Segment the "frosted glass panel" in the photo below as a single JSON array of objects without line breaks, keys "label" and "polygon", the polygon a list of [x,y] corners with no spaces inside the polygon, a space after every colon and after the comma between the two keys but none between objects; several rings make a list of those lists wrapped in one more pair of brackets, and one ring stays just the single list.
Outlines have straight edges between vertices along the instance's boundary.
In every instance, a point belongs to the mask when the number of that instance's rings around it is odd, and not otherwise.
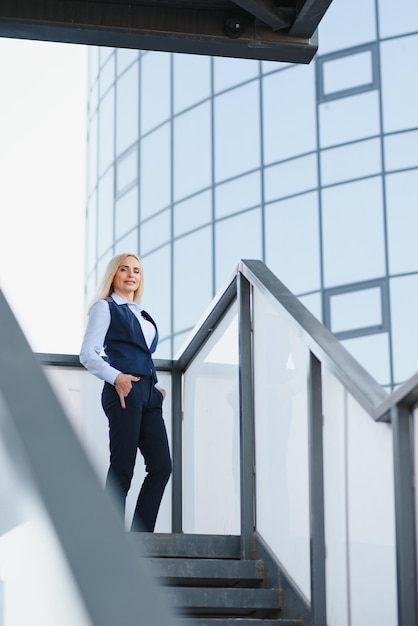
[{"label": "frosted glass panel", "polygon": [[397,625],[395,543],[392,448],[392,434],[390,425],[375,422],[345,390],[330,372],[323,365],[324,464],[325,511],[327,602],[328,626],[361,626],[367,623],[375,623],[393,626]]},{"label": "frosted glass panel", "polygon": [[240,534],[239,419],[238,380],[238,329],[236,305],[233,305],[218,328],[211,335],[210,339],[196,357],[184,376],[183,458],[183,520],[185,533]]},{"label": "frosted glass panel", "polygon": [[255,396],[256,479],[257,529],[306,598],[310,599],[310,553],[308,455],[307,432],[307,370],[308,350],[287,319],[278,304],[256,291],[254,295],[254,360]]}]

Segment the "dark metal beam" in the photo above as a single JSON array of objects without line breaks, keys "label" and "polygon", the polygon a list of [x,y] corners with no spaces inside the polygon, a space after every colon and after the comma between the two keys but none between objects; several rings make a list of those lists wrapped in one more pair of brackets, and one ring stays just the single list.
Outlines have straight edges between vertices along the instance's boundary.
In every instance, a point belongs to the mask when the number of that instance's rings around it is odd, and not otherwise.
[{"label": "dark metal beam", "polygon": [[289,36],[288,32],[276,32],[245,11],[237,7],[233,19],[239,22],[239,33],[228,32],[226,26],[231,18],[231,9],[217,3],[213,8],[207,3],[194,3],[186,10],[162,3],[166,6],[109,1],[93,2],[83,2],[77,0],[2,0],[0,8],[0,36],[6,37],[148,50],[152,50],[302,63],[309,63],[318,49],[316,39]]},{"label": "dark metal beam", "polygon": [[295,21],[289,31],[290,36],[306,38],[312,37],[330,5],[333,0],[297,0],[297,16]]},{"label": "dark metal beam", "polygon": [[[238,6],[252,14],[274,30],[289,28],[291,23],[290,12],[277,7],[277,4],[272,0],[233,0]],[[292,9],[293,20],[295,16],[295,11]]]}]

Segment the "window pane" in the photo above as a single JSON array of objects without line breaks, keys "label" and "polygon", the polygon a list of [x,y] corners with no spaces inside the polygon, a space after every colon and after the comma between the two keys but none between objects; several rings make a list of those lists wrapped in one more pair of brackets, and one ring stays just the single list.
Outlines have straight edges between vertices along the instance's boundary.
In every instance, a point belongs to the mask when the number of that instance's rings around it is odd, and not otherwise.
[{"label": "window pane", "polygon": [[418,82],[412,78],[418,76],[418,36],[410,36],[381,43],[381,63],[383,106],[383,120],[385,133],[418,126]]},{"label": "window pane", "polygon": [[137,253],[138,247],[138,233],[137,229],[135,229],[119,240],[115,243],[115,247],[114,254],[120,254],[128,251],[129,252]]},{"label": "window pane", "polygon": [[417,372],[418,336],[417,312],[418,308],[418,275],[413,275],[390,280],[391,317],[394,371],[394,378],[396,383],[401,383]]},{"label": "window pane", "polygon": [[117,82],[116,90],[117,106],[116,147],[118,156],[138,139],[138,64],[134,64]]},{"label": "window pane", "polygon": [[170,129],[169,125],[165,125],[149,135],[141,141],[141,174],[140,178],[141,186],[141,221],[152,215],[159,210],[166,207],[170,204],[171,194],[170,144]]},{"label": "window pane", "polygon": [[135,149],[131,151],[126,155],[119,160],[117,164],[117,195],[122,191],[128,186],[136,181],[138,173],[137,149],[135,146]]},{"label": "window pane", "polygon": [[142,305],[155,320],[157,324],[160,336],[165,337],[171,334],[171,270],[171,251],[170,246],[166,246],[142,258],[144,269],[144,281],[145,287]]},{"label": "window pane", "polygon": [[320,54],[324,54],[338,50],[342,50],[375,40],[376,34],[375,0],[351,0],[348,2],[332,2],[319,26]]},{"label": "window pane", "polygon": [[232,177],[252,169],[260,167],[260,121],[258,83],[253,83],[233,90],[215,98],[215,177],[217,181]]},{"label": "window pane", "polygon": [[263,94],[263,127],[264,159],[266,164],[314,150],[317,148],[315,79],[314,64],[310,66],[291,67],[283,71],[264,77],[262,82]]},{"label": "window pane", "polygon": [[268,201],[317,188],[318,184],[318,177],[317,156],[316,154],[288,161],[283,163],[265,168],[264,172],[265,184],[265,200]]},{"label": "window pane", "polygon": [[141,62],[141,133],[142,135],[169,118],[170,114],[170,104],[171,100],[170,91],[170,53],[150,52],[142,57]]},{"label": "window pane", "polygon": [[99,174],[101,175],[114,160],[114,88],[112,88],[104,98],[99,108]]},{"label": "window pane", "polygon": [[418,167],[418,131],[412,131],[384,137],[385,165],[387,171],[412,167]]},{"label": "window pane", "polygon": [[140,228],[140,244],[141,256],[149,251],[158,247],[170,240],[171,230],[171,210],[166,210],[155,217],[143,223]]},{"label": "window pane", "polygon": [[215,186],[215,210],[217,218],[226,216],[244,209],[250,208],[261,203],[261,181],[260,170],[248,175],[240,177],[234,180]]},{"label": "window pane", "polygon": [[211,81],[210,72],[210,57],[201,55],[173,54],[174,76],[174,80],[173,84],[174,94],[174,111],[178,112],[210,96]]},{"label": "window pane", "polygon": [[379,139],[372,139],[332,149],[321,151],[321,174],[322,184],[326,185],[380,173],[382,168],[381,159],[381,144]]},{"label": "window pane", "polygon": [[324,103],[319,106],[320,126],[320,135],[321,147],[334,145],[380,134],[379,111],[379,102],[377,90]]},{"label": "window pane", "polygon": [[386,385],[390,383],[390,369],[389,346],[388,333],[381,333],[372,335],[345,340],[341,342],[342,344],[352,355],[375,379],[380,385]]},{"label": "window pane", "polygon": [[93,193],[89,201],[86,225],[86,243],[87,241],[86,258],[87,272],[90,272],[94,268],[96,261],[97,224],[97,194]]},{"label": "window pane", "polygon": [[322,190],[323,224],[323,242],[324,272],[325,286],[359,282],[385,275],[384,233],[383,224],[382,191],[382,179],[379,177],[342,185]]},{"label": "window pane", "polygon": [[216,276],[216,290],[219,290],[232,273],[240,259],[262,259],[261,215],[261,210],[259,208],[247,212],[221,221],[217,223],[215,228]]},{"label": "window pane", "polygon": [[116,203],[115,208],[115,230],[116,238],[118,239],[138,224],[138,188],[136,186],[122,196]]},{"label": "window pane", "polygon": [[394,6],[392,0],[378,0],[379,8],[379,20],[380,36],[383,38],[399,35],[404,33],[418,30],[418,5],[416,0],[402,0],[402,10],[396,11],[393,10]]},{"label": "window pane", "polygon": [[105,175],[100,182],[98,192],[98,255],[99,257],[112,246],[113,240],[113,169],[110,169]]},{"label": "window pane", "polygon": [[88,190],[90,193],[97,183],[98,150],[97,141],[97,127],[98,123],[97,114],[91,119],[89,126],[88,143]]},{"label": "window pane", "polygon": [[211,221],[212,217],[212,191],[209,190],[202,193],[198,194],[187,200],[179,203],[174,208],[174,236],[176,237],[201,226]]},{"label": "window pane", "polygon": [[[265,216],[266,264],[291,291],[297,294],[320,289],[320,264],[318,210],[318,198],[317,193],[309,193],[290,199],[275,203],[266,207]],[[303,264],[298,260],[304,259]]]},{"label": "window pane", "polygon": [[174,181],[175,199],[180,199],[204,188],[211,184],[212,161],[211,156],[211,110],[210,103],[206,102],[179,116],[174,121]]},{"label": "window pane", "polygon": [[390,274],[418,271],[417,237],[418,229],[418,213],[417,208],[418,186],[418,170],[395,174],[387,175],[386,182],[389,255]]},{"label": "window pane", "polygon": [[184,329],[194,326],[209,305],[213,295],[212,290],[212,230],[209,226],[196,232],[181,238],[174,242],[174,281],[175,289],[173,294],[174,306],[174,331],[178,332]]},{"label": "window pane", "polygon": [[100,98],[102,98],[106,92],[115,80],[115,58],[113,54],[107,62],[105,66],[101,69],[99,82],[100,84]]},{"label": "window pane", "polygon": [[138,51],[130,49],[116,49],[117,61],[117,74],[120,75],[128,66],[139,58]]},{"label": "window pane", "polygon": [[331,332],[336,333],[382,325],[382,296],[380,287],[374,287],[369,289],[365,289],[332,295],[330,299],[331,327]]},{"label": "window pane", "polygon": [[259,62],[255,60],[251,60],[235,58],[219,57],[213,57],[214,69],[214,85],[215,93],[252,79],[258,76],[259,72]]},{"label": "window pane", "polygon": [[322,66],[323,75],[324,95],[334,94],[338,92],[362,86],[373,84],[373,65],[372,52],[370,49],[361,52],[336,58],[325,62]]},{"label": "window pane", "polygon": [[322,299],[320,293],[315,293],[313,294],[309,294],[305,296],[300,296],[299,299],[302,304],[321,322],[323,317],[322,314]]}]

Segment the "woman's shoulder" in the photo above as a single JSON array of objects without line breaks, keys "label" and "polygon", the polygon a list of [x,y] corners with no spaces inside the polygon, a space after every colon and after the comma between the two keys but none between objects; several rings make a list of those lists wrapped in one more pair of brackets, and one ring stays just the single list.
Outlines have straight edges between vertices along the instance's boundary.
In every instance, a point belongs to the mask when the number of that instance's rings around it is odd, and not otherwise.
[{"label": "woman's shoulder", "polygon": [[89,312],[90,314],[96,312],[104,311],[109,309],[109,303],[107,299],[99,299],[94,302],[91,306]]}]

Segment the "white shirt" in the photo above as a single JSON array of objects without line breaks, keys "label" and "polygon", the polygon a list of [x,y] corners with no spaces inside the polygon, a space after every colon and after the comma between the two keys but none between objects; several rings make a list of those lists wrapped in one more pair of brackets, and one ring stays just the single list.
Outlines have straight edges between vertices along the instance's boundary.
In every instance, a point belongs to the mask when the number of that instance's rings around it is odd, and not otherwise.
[{"label": "white shirt", "polygon": [[[111,322],[111,316],[108,302],[104,300],[98,300],[92,307],[90,311],[86,329],[80,352],[80,361],[88,371],[102,380],[106,381],[111,384],[114,384],[116,378],[121,372],[113,367],[102,358],[104,341]],[[150,347],[155,336],[156,331],[154,325],[141,316],[142,309],[138,304],[129,302],[117,294],[111,293],[112,298],[117,305],[127,304],[140,323],[148,347]]]}]

